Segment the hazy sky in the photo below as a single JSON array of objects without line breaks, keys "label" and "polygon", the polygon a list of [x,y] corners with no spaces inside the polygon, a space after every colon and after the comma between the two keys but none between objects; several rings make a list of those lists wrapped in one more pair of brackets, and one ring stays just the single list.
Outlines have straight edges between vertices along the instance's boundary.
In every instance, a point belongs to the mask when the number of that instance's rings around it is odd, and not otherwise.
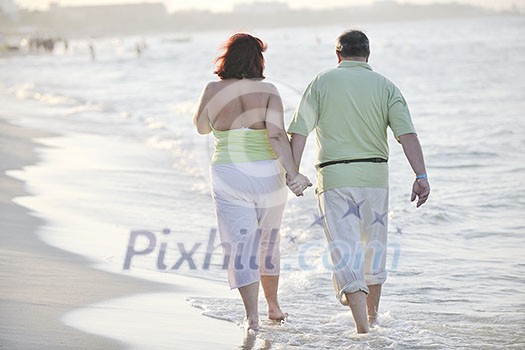
[{"label": "hazy sky", "polygon": [[[86,5],[95,5],[113,3],[148,2],[164,2],[169,11],[185,9],[207,9],[215,11],[224,11],[231,10],[235,3],[252,2],[248,0],[54,0],[63,6]],[[372,0],[326,0],[322,1],[316,0],[276,0],[287,3],[293,8],[309,7],[310,8],[323,8],[339,6],[345,6],[353,4],[369,4],[375,2]],[[473,4],[495,8],[508,7],[515,4],[521,8],[524,6],[525,0],[456,0],[456,2]],[[15,0],[16,3],[22,7],[29,8],[36,8],[45,9],[51,1],[45,0]],[[448,2],[451,0],[406,0],[398,2],[423,3]],[[265,2],[270,0],[260,0],[258,1]]]}]

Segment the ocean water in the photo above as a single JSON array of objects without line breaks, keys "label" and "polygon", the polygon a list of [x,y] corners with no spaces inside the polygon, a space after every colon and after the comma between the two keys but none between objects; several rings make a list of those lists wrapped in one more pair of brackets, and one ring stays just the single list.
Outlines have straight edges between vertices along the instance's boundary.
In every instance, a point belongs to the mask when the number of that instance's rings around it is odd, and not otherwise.
[{"label": "ocean water", "polygon": [[[377,24],[363,26],[371,40],[371,66],[395,82],[407,98],[425,153],[432,191],[429,202],[418,210],[408,201],[413,176],[399,146],[391,139],[388,279],[384,287],[380,310],[380,325],[367,336],[356,336],[349,310],[337,304],[333,291],[322,230],[315,222],[316,204],[313,190],[300,199],[290,194],[281,229],[282,271],[280,291],[281,305],[291,315],[284,325],[263,323],[255,348],[298,349],[525,349],[525,223],[524,176],[525,122],[525,20],[522,16],[479,19]],[[194,288],[184,297],[207,316],[231,322],[241,322],[244,313],[238,295],[213,292],[214,287],[228,289],[215,234],[216,223],[210,195],[208,170],[212,138],[195,134],[191,119],[202,87],[213,77],[213,60],[220,45],[232,32],[193,33],[187,42],[173,41],[170,35],[145,37],[107,38],[93,40],[97,60],[91,61],[86,40],[71,41],[69,52],[0,57],[0,112],[17,123],[60,133],[61,137],[42,139],[42,163],[8,174],[25,180],[34,196],[15,199],[49,222],[38,234],[49,244],[89,257],[95,267],[142,278],[176,283],[178,277],[210,288]],[[270,44],[266,56],[266,77],[280,89],[288,122],[306,84],[318,72],[336,65],[333,42],[344,27],[276,29],[253,32]],[[303,162],[303,172],[314,179],[313,135],[309,140]],[[104,334],[96,325],[84,326],[81,311],[66,319],[75,326]],[[145,40],[148,47],[140,58],[134,52],[135,43]],[[137,253],[129,259],[129,269],[123,268],[131,248]],[[166,349],[170,343],[158,343],[148,348]],[[139,296],[136,303],[147,303],[147,296]]]}]

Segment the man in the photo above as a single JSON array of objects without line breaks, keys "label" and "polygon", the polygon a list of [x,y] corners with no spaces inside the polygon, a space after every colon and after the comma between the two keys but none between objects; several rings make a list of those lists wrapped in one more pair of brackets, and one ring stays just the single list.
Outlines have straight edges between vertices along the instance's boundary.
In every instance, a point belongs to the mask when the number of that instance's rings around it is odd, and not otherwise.
[{"label": "man", "polygon": [[317,188],[318,202],[334,268],[332,277],[338,300],[344,305],[350,305],[358,333],[367,333],[376,320],[382,284],[386,281],[386,254],[388,203],[388,156],[387,127],[391,128],[397,141],[401,143],[405,154],[416,175],[412,189],[411,202],[418,198],[417,207],[425,203],[430,192],[422,151],[410,115],[406,102],[398,88],[386,78],[372,71],[367,62],[370,54],[368,37],[360,31],[352,30],[340,35],[336,43],[336,53],[339,65],[316,76],[306,88],[288,131],[291,135],[292,152],[298,168],[308,134],[315,129],[317,140]]}]

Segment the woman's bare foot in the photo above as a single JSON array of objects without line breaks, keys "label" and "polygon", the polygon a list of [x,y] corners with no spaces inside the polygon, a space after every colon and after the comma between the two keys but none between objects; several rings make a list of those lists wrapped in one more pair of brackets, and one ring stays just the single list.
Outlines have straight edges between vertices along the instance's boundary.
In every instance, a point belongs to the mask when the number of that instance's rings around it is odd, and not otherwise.
[{"label": "woman's bare foot", "polygon": [[246,317],[244,320],[243,325],[246,331],[252,330],[254,331],[258,331],[259,329],[259,321],[258,317],[253,317],[255,318],[250,317]]},{"label": "woman's bare foot", "polygon": [[378,327],[379,325],[378,319],[376,314],[376,316],[369,316],[368,319],[369,327],[371,328]]}]

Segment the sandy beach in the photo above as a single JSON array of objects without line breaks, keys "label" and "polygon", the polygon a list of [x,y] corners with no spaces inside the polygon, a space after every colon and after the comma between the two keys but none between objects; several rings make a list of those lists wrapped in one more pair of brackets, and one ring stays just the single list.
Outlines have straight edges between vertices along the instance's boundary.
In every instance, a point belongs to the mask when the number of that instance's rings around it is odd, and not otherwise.
[{"label": "sandy beach", "polygon": [[[6,175],[7,170],[19,169],[38,162],[38,147],[42,147],[34,138],[53,137],[54,135],[37,130],[18,127],[0,118],[0,279],[0,349],[40,349],[120,349],[129,348],[126,344],[106,338],[81,332],[64,324],[59,320],[69,311],[96,303],[135,294],[169,292],[184,303],[183,296],[175,293],[172,285],[151,282],[97,270],[89,267],[90,262],[81,257],[50,246],[41,241],[35,233],[44,221],[25,208],[11,201],[15,197],[30,195],[26,190],[23,182]],[[214,326],[218,323],[232,331],[232,337],[225,339],[240,340],[240,330],[233,324],[221,322],[199,315],[199,311],[183,304],[183,310],[173,312],[174,329],[168,336],[173,337],[180,336],[189,347],[193,343],[187,336],[189,329],[196,338],[194,318],[201,322],[200,326]],[[189,322],[180,322],[179,317],[182,313],[187,320],[189,312]],[[208,346],[214,347],[210,337]]]}]

